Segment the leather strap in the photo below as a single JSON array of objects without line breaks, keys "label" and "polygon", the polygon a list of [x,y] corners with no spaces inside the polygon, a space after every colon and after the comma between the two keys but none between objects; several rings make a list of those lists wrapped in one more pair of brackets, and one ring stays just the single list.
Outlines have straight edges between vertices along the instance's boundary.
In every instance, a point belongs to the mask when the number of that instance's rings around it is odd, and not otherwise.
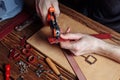
[{"label": "leather strap", "polygon": [[67,59],[73,70],[76,75],[78,80],[87,80],[83,73],[82,72],[80,68],[73,57],[74,56],[73,53],[72,53],[68,50],[63,49],[63,52]]}]

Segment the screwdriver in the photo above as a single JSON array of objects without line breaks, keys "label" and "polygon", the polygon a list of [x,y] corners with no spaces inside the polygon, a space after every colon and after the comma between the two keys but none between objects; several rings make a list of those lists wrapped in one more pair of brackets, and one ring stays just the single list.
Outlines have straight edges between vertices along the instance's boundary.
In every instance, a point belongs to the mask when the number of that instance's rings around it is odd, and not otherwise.
[{"label": "screwdriver", "polygon": [[60,71],[58,69],[51,59],[47,57],[46,59],[45,59],[48,64],[53,71],[60,77],[61,75]]}]

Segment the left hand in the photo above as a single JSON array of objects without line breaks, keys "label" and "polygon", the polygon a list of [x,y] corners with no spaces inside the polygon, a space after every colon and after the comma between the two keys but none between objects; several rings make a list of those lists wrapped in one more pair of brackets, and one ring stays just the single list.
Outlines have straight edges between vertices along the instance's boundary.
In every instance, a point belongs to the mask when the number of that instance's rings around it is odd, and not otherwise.
[{"label": "left hand", "polygon": [[58,0],[35,0],[36,2],[36,10],[38,14],[41,18],[44,24],[47,22],[48,9],[52,6],[55,8],[55,15],[58,16],[59,16],[60,12],[58,4]]}]

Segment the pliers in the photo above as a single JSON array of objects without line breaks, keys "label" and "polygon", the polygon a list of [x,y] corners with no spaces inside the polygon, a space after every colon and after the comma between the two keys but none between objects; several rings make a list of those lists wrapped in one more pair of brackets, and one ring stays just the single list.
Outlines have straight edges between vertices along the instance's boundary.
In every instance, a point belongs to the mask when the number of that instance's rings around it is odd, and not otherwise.
[{"label": "pliers", "polygon": [[60,37],[60,29],[57,23],[55,13],[54,14],[55,10],[54,7],[50,7],[48,11],[47,21],[49,22],[50,28],[51,28],[53,37],[57,39]]}]

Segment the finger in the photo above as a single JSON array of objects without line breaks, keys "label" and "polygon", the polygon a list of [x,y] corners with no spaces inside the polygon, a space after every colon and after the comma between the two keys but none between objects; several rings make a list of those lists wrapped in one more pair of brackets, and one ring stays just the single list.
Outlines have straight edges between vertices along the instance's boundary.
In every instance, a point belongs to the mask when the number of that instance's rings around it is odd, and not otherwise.
[{"label": "finger", "polygon": [[51,3],[50,2],[46,2],[43,8],[43,13],[42,11],[43,15],[42,13],[43,21],[45,24],[47,21],[47,17],[49,8],[51,7]]},{"label": "finger", "polygon": [[54,1],[53,1],[51,5],[53,5],[53,6],[55,9],[55,13],[56,17],[58,17],[60,13],[59,4],[58,6],[58,1],[56,0]]},{"label": "finger", "polygon": [[62,48],[72,50],[73,49],[73,45],[68,41],[64,42],[60,42],[61,49]]},{"label": "finger", "polygon": [[70,27],[68,27],[65,32],[60,28],[60,30],[61,34],[65,33],[69,33],[70,31]]},{"label": "finger", "polygon": [[40,9],[39,6],[39,1],[37,0],[35,0],[36,8],[36,9],[38,16],[40,16],[40,19],[41,17],[40,14],[41,15]]},{"label": "finger", "polygon": [[74,33],[69,33],[67,34],[61,34],[60,37],[64,39],[74,39],[72,40],[77,39],[77,40],[83,37],[83,35],[81,35],[78,33],[72,34]]},{"label": "finger", "polygon": [[71,29],[70,28],[69,26],[66,31],[65,32],[65,33],[69,33]]},{"label": "finger", "polygon": [[60,27],[60,31],[62,35],[63,31]]},{"label": "finger", "polygon": [[75,56],[76,51],[74,50],[70,50]]},{"label": "finger", "polygon": [[74,55],[76,56],[83,55],[79,53],[81,52],[74,52]]}]

